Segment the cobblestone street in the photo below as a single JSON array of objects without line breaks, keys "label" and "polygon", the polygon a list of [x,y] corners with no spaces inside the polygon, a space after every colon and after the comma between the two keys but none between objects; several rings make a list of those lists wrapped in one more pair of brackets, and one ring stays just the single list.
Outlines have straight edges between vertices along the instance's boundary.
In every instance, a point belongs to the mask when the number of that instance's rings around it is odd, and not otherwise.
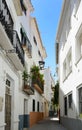
[{"label": "cobblestone street", "polygon": [[61,125],[61,123],[60,125],[58,119],[56,118],[49,118],[45,119],[37,123],[37,124],[27,130],[68,130]]}]

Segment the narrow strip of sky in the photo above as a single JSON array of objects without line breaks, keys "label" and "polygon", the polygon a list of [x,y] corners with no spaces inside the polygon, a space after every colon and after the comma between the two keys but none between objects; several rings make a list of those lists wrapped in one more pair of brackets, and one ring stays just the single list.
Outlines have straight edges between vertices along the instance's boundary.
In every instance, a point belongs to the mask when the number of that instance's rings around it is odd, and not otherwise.
[{"label": "narrow strip of sky", "polygon": [[47,53],[47,57],[45,61],[46,62],[45,67],[48,67],[48,65],[51,69],[52,75],[54,75],[56,66],[55,59],[55,40],[57,28],[60,15],[61,11],[62,4],[62,0],[31,0],[32,4],[33,4],[34,10],[33,16],[36,17],[36,18],[38,25],[41,37],[43,44],[46,49]]}]

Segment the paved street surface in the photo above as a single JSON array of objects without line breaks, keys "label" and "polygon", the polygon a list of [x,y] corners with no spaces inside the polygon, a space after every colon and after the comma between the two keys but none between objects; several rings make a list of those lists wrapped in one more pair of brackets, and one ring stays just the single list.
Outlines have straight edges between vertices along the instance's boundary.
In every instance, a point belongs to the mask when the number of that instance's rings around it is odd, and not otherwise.
[{"label": "paved street surface", "polygon": [[60,124],[59,123],[57,118],[48,118],[39,122],[35,125],[28,129],[29,130],[68,130],[65,128]]}]

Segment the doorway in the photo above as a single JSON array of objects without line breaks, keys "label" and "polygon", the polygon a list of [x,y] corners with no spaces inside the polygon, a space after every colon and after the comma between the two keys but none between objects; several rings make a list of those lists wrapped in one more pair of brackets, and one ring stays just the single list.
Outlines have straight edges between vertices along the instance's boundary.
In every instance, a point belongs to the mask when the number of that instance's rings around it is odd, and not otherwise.
[{"label": "doorway", "polygon": [[11,84],[10,80],[6,79],[6,86],[5,99],[5,124],[6,122],[5,130],[11,130],[11,91],[10,86],[11,88]]}]

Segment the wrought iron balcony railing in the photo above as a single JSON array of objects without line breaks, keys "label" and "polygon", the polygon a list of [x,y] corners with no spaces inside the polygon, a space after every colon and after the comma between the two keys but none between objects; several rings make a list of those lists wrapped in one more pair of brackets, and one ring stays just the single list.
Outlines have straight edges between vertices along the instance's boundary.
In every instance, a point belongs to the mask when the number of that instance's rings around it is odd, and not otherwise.
[{"label": "wrought iron balcony railing", "polygon": [[[13,20],[9,10],[7,4],[5,0],[0,0],[0,22],[2,25],[2,27],[3,29],[6,34],[6,35],[4,35],[5,37],[7,34],[8,39],[9,39],[7,43],[4,43],[8,45],[6,45],[6,50],[8,46],[9,48],[8,44],[9,44],[13,45],[12,46],[10,49],[12,49],[12,47],[16,50],[16,55],[17,53],[18,57],[20,60],[23,66],[24,64],[24,51],[22,47],[22,45],[20,41],[19,37],[17,33],[17,31],[13,30]],[[3,40],[5,38],[4,36]]]},{"label": "wrought iron balcony railing", "polygon": [[4,28],[8,28],[13,29],[13,21],[9,10],[7,4],[5,0],[0,0],[0,20],[2,24],[4,27]]},{"label": "wrought iron balcony railing", "polygon": [[23,88],[24,92],[25,92],[29,95],[33,95],[34,93],[34,87],[33,87],[31,78],[29,76],[28,81],[25,81],[23,85]]},{"label": "wrought iron balcony railing", "polygon": [[22,64],[24,65],[24,51],[22,47],[22,45],[20,41],[19,37],[16,31],[14,29],[13,31],[13,40],[14,38],[13,43],[13,47],[17,48],[16,49],[16,53],[18,54],[19,59],[20,59]]},{"label": "wrought iron balcony railing", "polygon": [[29,58],[33,57],[32,56],[32,46],[28,37],[27,36],[27,35],[23,26],[22,25],[21,31],[22,37],[21,42],[23,46],[23,48],[26,52]]}]

